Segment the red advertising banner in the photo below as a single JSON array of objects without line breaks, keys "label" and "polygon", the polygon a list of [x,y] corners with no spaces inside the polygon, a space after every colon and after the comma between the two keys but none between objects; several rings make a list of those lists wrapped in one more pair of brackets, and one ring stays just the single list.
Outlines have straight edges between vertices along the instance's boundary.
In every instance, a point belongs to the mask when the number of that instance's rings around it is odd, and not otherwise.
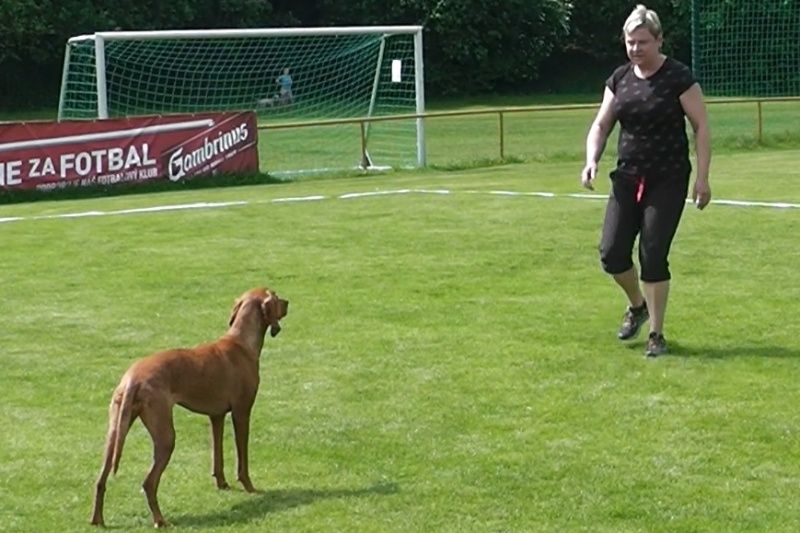
[{"label": "red advertising banner", "polygon": [[179,181],[197,176],[224,173],[252,173],[258,171],[256,115],[252,112],[231,112],[141,117],[92,121],[39,122],[0,124],[0,189],[7,190],[33,189],[46,190],[66,187],[163,180]]}]

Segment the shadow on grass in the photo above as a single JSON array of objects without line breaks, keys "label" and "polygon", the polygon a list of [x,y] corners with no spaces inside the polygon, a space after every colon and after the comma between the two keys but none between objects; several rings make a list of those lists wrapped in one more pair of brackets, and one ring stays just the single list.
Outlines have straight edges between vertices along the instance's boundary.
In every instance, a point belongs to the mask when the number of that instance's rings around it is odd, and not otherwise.
[{"label": "shadow on grass", "polygon": [[222,510],[207,514],[174,516],[173,525],[180,527],[199,528],[248,523],[261,518],[269,514],[312,504],[317,501],[331,499],[344,499],[357,497],[390,495],[399,492],[398,486],[394,483],[380,483],[368,487],[357,489],[288,489],[260,491],[245,501],[237,504],[226,510]]},{"label": "shadow on grass", "polygon": [[781,358],[800,358],[800,349],[786,346],[762,345],[721,346],[705,345],[683,346],[676,343],[670,343],[670,354],[675,356],[684,357],[694,357],[716,359],[738,357]]},{"label": "shadow on grass", "polygon": [[[663,357],[692,357],[696,358],[719,359],[738,357],[788,358],[800,358],[800,349],[785,346],[765,345],[716,346],[710,345],[684,345],[678,342],[668,340],[669,353]],[[644,354],[645,342],[638,342],[626,345],[629,349]]]}]

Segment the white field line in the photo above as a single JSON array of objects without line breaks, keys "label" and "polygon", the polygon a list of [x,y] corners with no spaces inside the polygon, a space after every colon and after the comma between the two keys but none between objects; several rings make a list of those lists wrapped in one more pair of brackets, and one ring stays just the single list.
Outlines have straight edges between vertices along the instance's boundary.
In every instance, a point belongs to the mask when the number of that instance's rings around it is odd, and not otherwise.
[{"label": "white field line", "polygon": [[[185,210],[221,208],[254,204],[320,201],[330,199],[348,200],[389,195],[423,194],[447,195],[460,193],[498,196],[552,198],[567,198],[591,200],[605,200],[608,196],[604,194],[536,192],[528,192],[497,190],[482,191],[478,190],[454,191],[447,189],[398,189],[394,190],[385,190],[347,193],[336,196],[314,195],[299,197],[286,197],[267,200],[248,201],[204,202],[102,211],[97,210],[80,212],[45,215],[0,217],[0,224],[4,223],[33,220],[62,219],[137,214]],[[711,202],[716,205],[781,209],[800,209],[800,203],[752,201],[716,199]],[[692,203],[687,198],[686,203]]]}]

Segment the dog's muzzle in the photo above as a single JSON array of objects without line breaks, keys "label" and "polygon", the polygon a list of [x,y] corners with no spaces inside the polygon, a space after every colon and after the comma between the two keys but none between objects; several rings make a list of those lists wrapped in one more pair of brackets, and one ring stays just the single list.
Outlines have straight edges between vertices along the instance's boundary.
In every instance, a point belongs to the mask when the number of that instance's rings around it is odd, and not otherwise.
[{"label": "dog's muzzle", "polygon": [[281,327],[278,320],[283,318],[287,315],[288,311],[288,307],[289,303],[288,300],[279,300],[279,306],[280,315],[277,320],[270,325],[270,333],[271,337],[276,337],[281,330]]}]

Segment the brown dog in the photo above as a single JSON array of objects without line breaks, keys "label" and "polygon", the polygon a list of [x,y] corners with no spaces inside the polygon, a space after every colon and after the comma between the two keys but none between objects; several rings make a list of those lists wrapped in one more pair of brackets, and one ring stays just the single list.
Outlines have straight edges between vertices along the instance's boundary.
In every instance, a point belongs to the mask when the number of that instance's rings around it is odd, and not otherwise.
[{"label": "brown dog", "polygon": [[213,445],[213,473],[218,489],[230,488],[224,477],[222,447],[223,425],[226,414],[232,412],[238,463],[238,478],[247,492],[255,492],[249,476],[248,461],[249,418],[259,384],[259,358],[268,326],[273,337],[281,331],[279,320],[286,316],[289,302],[267,288],[249,290],[236,300],[230,319],[228,332],[215,342],[198,346],[192,349],[175,349],[157,353],[136,362],[127,370],[113,394],[109,409],[109,423],[102,469],[97,481],[91,525],[103,525],[103,503],[107,479],[110,471],[117,471],[126,435],[137,416],[141,419],[151,436],[154,448],[153,465],[142,486],[156,527],[166,526],[166,522],[158,506],[157,493],[160,478],[170,459],[175,443],[172,409],[176,403],[192,411],[210,416]]}]

